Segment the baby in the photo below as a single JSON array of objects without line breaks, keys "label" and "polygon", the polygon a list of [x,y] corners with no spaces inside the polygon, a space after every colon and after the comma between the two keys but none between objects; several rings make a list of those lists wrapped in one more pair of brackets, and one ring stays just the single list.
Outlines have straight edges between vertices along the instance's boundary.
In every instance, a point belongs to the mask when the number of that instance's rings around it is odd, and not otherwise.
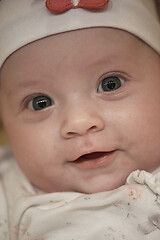
[{"label": "baby", "polygon": [[0,113],[13,155],[6,150],[1,149],[0,176],[0,240],[91,240],[105,239],[110,240],[135,239],[158,240],[160,236],[160,107],[160,30],[157,10],[154,0],[127,0],[53,1],[33,0],[0,0],[0,7],[1,24],[0,29]]}]

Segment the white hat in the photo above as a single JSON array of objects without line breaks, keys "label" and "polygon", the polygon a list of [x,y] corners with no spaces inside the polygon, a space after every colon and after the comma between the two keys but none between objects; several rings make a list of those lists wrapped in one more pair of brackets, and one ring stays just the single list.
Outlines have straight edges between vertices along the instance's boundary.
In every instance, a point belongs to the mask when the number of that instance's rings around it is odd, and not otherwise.
[{"label": "white hat", "polygon": [[[106,2],[105,7],[98,9],[90,10],[82,8],[73,8],[61,13],[56,13],[48,10],[45,4],[45,0],[0,0],[0,67],[9,55],[26,44],[50,35],[73,30],[94,27],[108,27],[122,29],[131,33],[140,38],[160,54],[160,25],[156,9],[154,0],[109,0],[97,1],[98,2]],[[47,0],[48,3],[56,2],[60,3],[69,2],[76,6],[80,2],[87,2],[86,0]],[[95,0],[89,0],[88,2],[96,2]]]}]

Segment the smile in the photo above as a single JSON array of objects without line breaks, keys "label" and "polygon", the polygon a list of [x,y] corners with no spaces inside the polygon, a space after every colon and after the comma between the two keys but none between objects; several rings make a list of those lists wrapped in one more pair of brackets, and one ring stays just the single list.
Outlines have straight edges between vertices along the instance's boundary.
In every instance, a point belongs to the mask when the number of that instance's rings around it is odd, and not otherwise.
[{"label": "smile", "polygon": [[88,169],[92,169],[102,167],[107,165],[111,162],[116,151],[114,150],[115,151],[105,152],[95,152],[83,155],[74,161],[74,162],[79,168]]}]

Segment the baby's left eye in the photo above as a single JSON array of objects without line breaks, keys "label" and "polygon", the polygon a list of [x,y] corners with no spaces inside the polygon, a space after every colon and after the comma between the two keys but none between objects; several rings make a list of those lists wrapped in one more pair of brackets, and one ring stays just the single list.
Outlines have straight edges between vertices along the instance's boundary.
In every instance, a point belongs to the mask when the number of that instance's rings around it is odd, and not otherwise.
[{"label": "baby's left eye", "polygon": [[105,78],[100,82],[100,83],[97,90],[99,91],[97,92],[105,92],[114,91],[121,87],[125,81],[123,81],[125,80],[117,76],[109,76]]}]

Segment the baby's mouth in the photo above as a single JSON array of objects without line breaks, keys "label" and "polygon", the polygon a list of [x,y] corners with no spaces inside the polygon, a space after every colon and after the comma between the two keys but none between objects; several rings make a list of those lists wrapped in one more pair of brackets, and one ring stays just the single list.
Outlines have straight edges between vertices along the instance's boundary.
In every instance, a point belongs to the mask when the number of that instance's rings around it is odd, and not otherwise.
[{"label": "baby's mouth", "polygon": [[80,156],[79,158],[74,161],[74,162],[78,167],[87,169],[92,168],[98,168],[109,164],[111,161],[115,152],[116,151],[112,151],[108,152],[94,152]]},{"label": "baby's mouth", "polygon": [[107,152],[94,152],[92,153],[86,154],[81,156],[81,157],[77,159],[77,161],[90,160],[92,160],[103,157],[106,153]]}]

